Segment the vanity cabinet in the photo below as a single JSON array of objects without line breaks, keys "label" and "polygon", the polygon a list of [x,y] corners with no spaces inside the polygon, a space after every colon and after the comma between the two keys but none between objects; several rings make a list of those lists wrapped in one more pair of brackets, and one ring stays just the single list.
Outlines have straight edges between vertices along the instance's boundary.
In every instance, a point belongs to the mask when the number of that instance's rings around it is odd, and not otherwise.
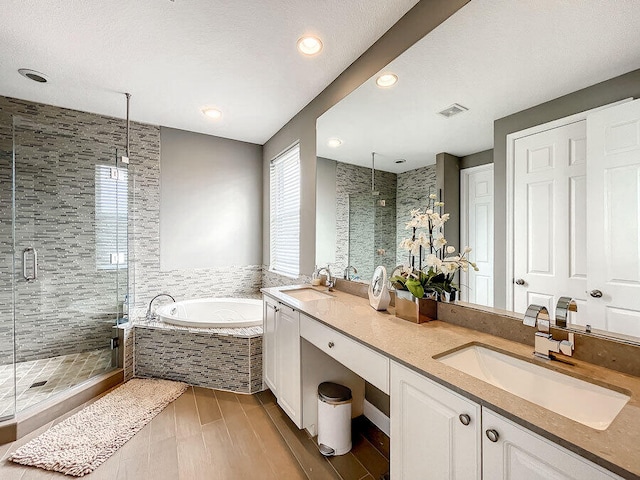
[{"label": "vanity cabinet", "polygon": [[298,428],[302,428],[302,408],[300,346],[300,316],[299,312],[288,306],[264,296],[263,349],[263,356],[264,380],[276,397],[279,404]]},{"label": "vanity cabinet", "polygon": [[432,480],[464,480],[481,479],[481,409],[479,405],[449,390],[419,374],[395,362],[391,362],[391,476],[393,480],[413,480],[417,479]]},{"label": "vanity cabinet", "polygon": [[497,480],[553,480],[557,479],[568,480],[622,480],[620,477],[553,443],[519,426],[486,408],[483,408],[482,417],[483,428],[482,445],[483,478]]},{"label": "vanity cabinet", "polygon": [[618,476],[555,444],[411,370],[395,362],[391,362],[391,479],[396,480],[412,480],[417,479],[434,480],[475,479],[498,480],[622,480]]}]

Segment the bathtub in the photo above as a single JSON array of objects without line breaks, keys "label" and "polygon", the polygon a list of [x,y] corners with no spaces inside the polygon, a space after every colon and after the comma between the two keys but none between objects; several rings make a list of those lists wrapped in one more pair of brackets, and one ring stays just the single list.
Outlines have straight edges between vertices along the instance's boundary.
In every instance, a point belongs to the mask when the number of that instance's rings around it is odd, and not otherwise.
[{"label": "bathtub", "polygon": [[178,326],[209,328],[223,328],[246,327],[262,325],[263,317],[263,305],[261,300],[236,298],[206,298],[201,299],[182,301],[165,305],[157,309],[157,315],[161,321]]}]

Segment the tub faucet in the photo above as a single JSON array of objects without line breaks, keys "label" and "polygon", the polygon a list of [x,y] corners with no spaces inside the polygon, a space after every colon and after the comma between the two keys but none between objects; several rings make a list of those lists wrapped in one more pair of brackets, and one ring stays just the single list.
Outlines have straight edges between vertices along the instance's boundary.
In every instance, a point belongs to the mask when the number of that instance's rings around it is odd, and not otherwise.
[{"label": "tub faucet", "polygon": [[153,321],[157,320],[157,314],[154,312],[152,312],[152,307],[153,303],[157,298],[165,296],[168,297],[175,303],[175,301],[174,297],[170,295],[165,293],[162,293],[157,295],[150,301],[147,312],[145,317],[147,321]]},{"label": "tub faucet", "polygon": [[351,280],[350,275],[350,270],[353,270],[354,275],[358,273],[357,269],[353,266],[350,265],[346,267],[344,271],[344,279],[347,280]]},{"label": "tub faucet", "polygon": [[570,331],[568,340],[555,340],[550,332],[550,323],[549,314],[546,307],[532,304],[527,309],[524,316],[523,324],[528,326],[537,327],[537,331],[535,334],[535,346],[534,355],[541,358],[550,359],[550,353],[560,353],[567,356],[572,356],[574,348],[574,334]]}]

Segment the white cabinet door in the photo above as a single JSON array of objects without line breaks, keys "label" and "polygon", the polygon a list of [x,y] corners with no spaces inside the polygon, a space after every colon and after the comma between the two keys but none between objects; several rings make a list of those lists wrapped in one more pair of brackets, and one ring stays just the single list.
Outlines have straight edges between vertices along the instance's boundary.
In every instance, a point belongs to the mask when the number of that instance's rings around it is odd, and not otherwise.
[{"label": "white cabinet door", "polygon": [[[481,478],[481,423],[480,406],[462,397],[395,362],[391,362],[391,466],[391,479],[396,480],[445,480],[449,479],[470,480]],[[468,415],[469,424],[463,425],[467,418],[460,415]]]},{"label": "white cabinet door", "polygon": [[[499,480],[622,480],[618,476],[535,434],[509,421],[484,407],[482,411],[483,421],[482,450],[483,474],[485,479]],[[495,442],[489,439],[486,431],[491,431]]]},{"label": "white cabinet door", "polygon": [[603,296],[588,296],[590,324],[595,327],[629,335],[640,336],[640,243],[640,99],[590,114],[587,119],[588,148],[587,153],[588,162],[587,171],[589,197],[587,201],[588,216],[587,223],[589,234],[587,291],[600,290]]},{"label": "white cabinet door", "polygon": [[276,318],[278,305],[276,301],[270,298],[265,296],[263,303],[263,375],[264,383],[270,388],[273,393],[277,396],[276,358],[276,337],[275,333],[276,327]]},{"label": "white cabinet door", "polygon": [[300,351],[299,318],[299,312],[283,304],[279,304],[277,313],[275,334],[276,340],[276,386],[278,403],[296,425],[300,428],[302,427],[301,396]]},{"label": "white cabinet door", "polygon": [[574,123],[517,139],[514,143],[514,248],[514,310],[523,314],[529,304],[538,304],[546,307],[553,318],[558,297],[564,295],[574,298],[578,304],[578,317],[569,320],[578,323],[585,315],[587,264],[586,244],[587,240],[586,187],[586,120]]}]

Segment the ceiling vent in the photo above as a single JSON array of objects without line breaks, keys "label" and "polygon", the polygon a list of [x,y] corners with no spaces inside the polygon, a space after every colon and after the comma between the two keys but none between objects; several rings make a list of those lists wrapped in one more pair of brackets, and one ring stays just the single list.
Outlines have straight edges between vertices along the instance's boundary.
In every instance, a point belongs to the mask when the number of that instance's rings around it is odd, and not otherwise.
[{"label": "ceiling vent", "polygon": [[440,112],[437,113],[447,118],[449,118],[453,116],[468,110],[468,108],[456,103],[453,104]]},{"label": "ceiling vent", "polygon": [[17,71],[24,77],[39,83],[48,83],[48,78],[45,74],[29,69],[22,68]]}]

